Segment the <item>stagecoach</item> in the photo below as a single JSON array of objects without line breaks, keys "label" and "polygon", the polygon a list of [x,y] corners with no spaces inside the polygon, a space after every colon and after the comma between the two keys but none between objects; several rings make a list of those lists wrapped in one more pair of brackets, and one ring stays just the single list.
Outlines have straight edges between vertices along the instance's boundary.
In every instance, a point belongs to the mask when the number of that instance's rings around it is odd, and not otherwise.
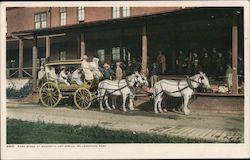
[{"label": "stagecoach", "polygon": [[[95,95],[97,86],[99,80],[97,79],[92,80],[94,81],[86,81],[83,77],[82,80],[83,84],[81,85],[76,84],[78,83],[71,82],[70,86],[69,86],[62,82],[58,82],[50,81],[45,75],[44,78],[38,83],[39,91],[39,98],[41,102],[44,106],[51,107],[56,107],[60,101],[60,100],[73,97],[76,107],[80,109],[87,109],[91,106],[92,100]],[[53,61],[45,64],[45,68],[53,67],[57,70],[60,70],[60,67],[63,66],[69,70],[69,73],[71,73],[75,70],[81,66],[82,61],[80,59],[78,60],[73,60],[57,61]]]}]

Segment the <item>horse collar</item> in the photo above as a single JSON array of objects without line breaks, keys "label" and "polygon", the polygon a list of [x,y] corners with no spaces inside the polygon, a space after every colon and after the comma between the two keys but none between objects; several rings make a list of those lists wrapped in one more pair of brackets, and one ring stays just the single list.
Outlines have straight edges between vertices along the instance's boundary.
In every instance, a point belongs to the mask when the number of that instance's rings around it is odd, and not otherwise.
[{"label": "horse collar", "polygon": [[193,80],[191,80],[189,76],[187,76],[186,80],[188,84],[188,88],[189,86],[192,90],[196,89],[194,88],[191,81],[195,81],[193,82],[200,83]]}]

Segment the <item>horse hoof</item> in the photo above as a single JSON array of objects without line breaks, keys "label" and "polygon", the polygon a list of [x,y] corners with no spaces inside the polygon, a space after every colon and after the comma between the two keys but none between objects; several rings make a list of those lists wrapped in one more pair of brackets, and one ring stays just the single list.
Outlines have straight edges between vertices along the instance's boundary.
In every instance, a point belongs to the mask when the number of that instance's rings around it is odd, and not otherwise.
[{"label": "horse hoof", "polygon": [[159,112],[155,112],[155,114],[159,114]]},{"label": "horse hoof", "polygon": [[185,115],[189,115],[190,113],[190,111],[188,111],[184,112]]},{"label": "horse hoof", "polygon": [[123,112],[127,112],[127,110],[123,110]]},{"label": "horse hoof", "polygon": [[101,109],[99,110],[104,111],[104,109]]},{"label": "horse hoof", "polygon": [[168,112],[167,109],[163,109],[164,112]]}]

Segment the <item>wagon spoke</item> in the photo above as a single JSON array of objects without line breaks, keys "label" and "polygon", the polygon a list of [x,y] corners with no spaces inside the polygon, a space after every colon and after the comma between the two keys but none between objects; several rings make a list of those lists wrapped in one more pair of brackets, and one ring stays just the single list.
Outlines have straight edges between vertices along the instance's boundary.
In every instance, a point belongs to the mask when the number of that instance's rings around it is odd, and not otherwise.
[{"label": "wagon spoke", "polygon": [[83,91],[79,91],[80,95],[83,96],[84,96]]},{"label": "wagon spoke", "polygon": [[49,96],[47,103],[50,107],[50,98]]},{"label": "wagon spoke", "polygon": [[56,99],[54,101],[54,97],[52,95],[51,100],[51,101],[53,105],[57,102],[55,101]]},{"label": "wagon spoke", "polygon": [[44,101],[47,105],[49,97],[45,97],[44,100]]},{"label": "wagon spoke", "polygon": [[81,101],[80,104],[81,107],[83,107],[83,101]]}]

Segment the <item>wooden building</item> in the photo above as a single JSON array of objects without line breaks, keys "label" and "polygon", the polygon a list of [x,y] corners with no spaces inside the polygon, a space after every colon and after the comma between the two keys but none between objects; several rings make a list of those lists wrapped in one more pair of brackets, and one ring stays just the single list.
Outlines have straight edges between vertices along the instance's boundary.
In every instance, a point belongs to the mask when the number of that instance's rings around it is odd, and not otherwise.
[{"label": "wooden building", "polygon": [[[102,62],[113,63],[121,60],[127,63],[134,57],[142,63],[142,68],[146,68],[155,61],[160,49],[166,57],[167,61],[167,75],[176,75],[176,60],[179,50],[199,52],[202,48],[206,48],[210,51],[213,47],[219,49],[227,59],[232,59],[233,77],[233,93],[238,94],[238,75],[237,70],[238,64],[238,57],[244,58],[244,47],[243,8],[223,7],[219,7],[209,8],[205,7],[193,8],[171,7],[53,7],[31,8],[16,7],[14,8],[7,8],[7,45],[6,49],[7,67],[7,77],[31,77],[35,83],[37,76],[37,71],[40,65],[44,64],[48,56],[50,60],[79,59],[86,54],[90,57],[98,56]],[[231,50],[232,56],[227,52]],[[36,90],[35,84],[32,89]],[[146,62],[150,59],[150,63]]]}]

